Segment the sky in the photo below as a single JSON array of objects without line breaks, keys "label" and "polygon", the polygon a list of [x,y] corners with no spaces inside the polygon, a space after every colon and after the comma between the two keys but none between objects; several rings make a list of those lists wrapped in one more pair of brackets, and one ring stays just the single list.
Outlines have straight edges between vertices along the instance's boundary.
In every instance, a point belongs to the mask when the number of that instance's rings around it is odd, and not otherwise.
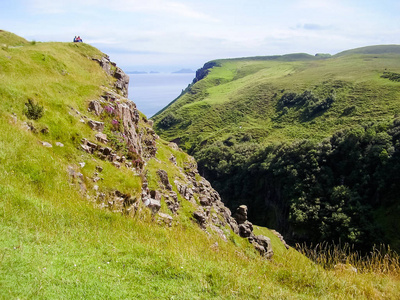
[{"label": "sky", "polygon": [[400,1],[396,0],[265,0],[93,0],[0,0],[0,29],[12,32],[31,41],[44,42],[50,41],[71,42],[76,35],[81,36],[84,42],[88,43],[104,52],[126,72],[133,71],[159,71],[164,72],[175,71],[183,68],[198,69],[205,63],[213,59],[284,54],[302,52],[311,54],[322,53],[334,54],[349,49],[371,45],[384,44],[400,44]]}]

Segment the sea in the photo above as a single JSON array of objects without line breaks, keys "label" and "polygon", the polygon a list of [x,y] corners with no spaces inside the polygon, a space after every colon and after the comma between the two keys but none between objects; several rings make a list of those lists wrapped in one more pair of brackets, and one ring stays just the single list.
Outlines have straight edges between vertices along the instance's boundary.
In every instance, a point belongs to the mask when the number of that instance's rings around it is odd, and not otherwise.
[{"label": "sea", "polygon": [[126,73],[130,76],[129,89],[129,99],[136,103],[137,108],[149,118],[150,118],[178,97],[181,93],[193,80],[195,76],[195,73],[157,73],[135,74]]}]

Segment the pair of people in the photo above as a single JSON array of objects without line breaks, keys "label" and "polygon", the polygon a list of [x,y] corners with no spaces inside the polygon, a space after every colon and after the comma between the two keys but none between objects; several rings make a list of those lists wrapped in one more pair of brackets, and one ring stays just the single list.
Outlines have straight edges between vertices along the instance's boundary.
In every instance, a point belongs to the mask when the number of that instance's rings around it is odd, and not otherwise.
[{"label": "pair of people", "polygon": [[75,42],[83,42],[80,36],[76,37],[78,36],[75,36],[74,41]]}]

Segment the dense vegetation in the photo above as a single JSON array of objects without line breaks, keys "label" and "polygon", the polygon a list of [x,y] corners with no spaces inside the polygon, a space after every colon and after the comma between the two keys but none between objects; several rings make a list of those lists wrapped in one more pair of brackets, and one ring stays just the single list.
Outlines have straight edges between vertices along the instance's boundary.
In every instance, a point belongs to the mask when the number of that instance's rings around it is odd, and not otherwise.
[{"label": "dense vegetation", "polygon": [[[393,247],[399,247],[398,224],[395,220],[398,213],[398,183],[400,179],[397,171],[400,167],[400,122],[396,121],[393,125],[382,123],[356,127],[336,133],[330,138],[318,143],[305,140],[291,144],[270,145],[263,147],[250,142],[237,144],[233,139],[228,142],[217,142],[211,147],[205,148],[198,153],[199,162],[205,169],[223,195],[229,195],[226,199],[239,202],[227,203],[234,207],[244,202],[257,210],[252,214],[254,222],[261,224],[271,224],[289,235],[291,241],[304,241],[316,243],[323,241],[348,242],[368,251],[373,243],[377,244],[391,241]],[[382,211],[387,215],[382,219]]]},{"label": "dense vegetation", "polygon": [[400,69],[399,46],[374,46],[347,51],[333,56],[308,56],[304,54],[224,60],[218,60],[208,72],[206,77],[190,86],[185,93],[154,118],[158,133],[164,138],[178,142],[181,147],[195,156],[203,173],[222,195],[229,207],[234,208],[243,202],[248,205],[251,220],[257,224],[279,229],[291,242],[307,242],[340,241],[355,244],[359,249],[368,250],[375,244],[390,243],[395,249],[400,250],[400,242],[396,233],[400,229],[397,221],[400,199],[397,171],[399,158],[398,124],[400,91],[397,76]]}]

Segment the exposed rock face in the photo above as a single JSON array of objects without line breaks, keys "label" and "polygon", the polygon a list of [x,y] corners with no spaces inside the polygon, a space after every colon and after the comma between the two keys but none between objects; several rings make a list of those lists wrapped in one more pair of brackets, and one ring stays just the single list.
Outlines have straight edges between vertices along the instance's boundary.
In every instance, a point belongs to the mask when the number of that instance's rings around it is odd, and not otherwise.
[{"label": "exposed rock face", "polygon": [[96,116],[100,116],[103,111],[103,107],[101,105],[99,101],[94,100],[89,103],[89,106],[88,111],[92,111],[94,112]]},{"label": "exposed rock face", "polygon": [[253,224],[247,220],[247,205],[240,205],[237,209],[234,215],[235,219],[239,225],[239,235],[244,238],[247,238],[254,246],[256,250],[260,252],[261,255],[267,258],[271,258],[273,255],[273,253],[270,239],[262,235],[255,236],[253,232]]},{"label": "exposed rock face", "polygon": [[[156,173],[158,177],[157,190],[150,190],[148,186],[145,164],[157,154],[156,141],[158,137],[147,120],[140,120],[140,115],[133,102],[117,93],[107,89],[101,98],[91,101],[88,105],[88,111],[92,113],[92,117],[98,117],[101,121],[92,120],[72,108],[73,113],[97,132],[95,136],[96,142],[86,139],[82,139],[80,146],[82,150],[108,161],[117,168],[130,168],[142,181],[142,189],[140,194],[134,197],[128,194],[124,194],[118,191],[100,192],[99,183],[103,179],[99,173],[103,170],[99,165],[91,178],[85,178],[73,168],[69,169],[71,177],[80,184],[82,193],[86,193],[87,189],[85,183],[89,179],[95,184],[92,188],[97,195],[95,200],[98,206],[117,212],[127,214],[132,214],[145,207],[151,210],[154,218],[157,222],[171,226],[175,216],[179,213],[182,198],[192,203],[194,209],[193,218],[207,233],[211,231],[220,236],[223,240],[227,241],[227,235],[237,234],[249,241],[264,257],[269,258],[273,255],[270,241],[267,237],[254,235],[252,223],[247,220],[247,208],[244,204],[238,208],[233,218],[230,210],[223,203],[219,195],[207,180],[199,175],[196,161],[190,156],[183,165],[178,166],[176,157],[171,154],[169,161],[180,170],[173,180],[168,174],[168,170],[159,169]],[[106,57],[98,61],[102,68],[117,79],[115,87],[126,96],[129,80],[121,70],[113,64]],[[165,203],[172,215],[160,211],[163,202]],[[175,143],[169,143],[170,147],[175,151],[182,151]],[[123,146],[124,152],[120,151]]]},{"label": "exposed rock face", "polygon": [[242,205],[238,207],[236,212],[233,217],[237,222],[238,224],[242,224],[247,221],[247,213],[248,209],[246,205]]},{"label": "exposed rock face", "polygon": [[96,61],[97,61],[106,73],[110,75],[114,75],[113,74],[111,70],[111,65],[114,63],[110,62],[110,61],[108,56],[104,56],[106,57],[102,57],[100,60],[96,59],[92,59]]},{"label": "exposed rock face", "polygon": [[108,56],[106,56],[99,59],[101,60],[93,58],[93,60],[98,62],[105,72],[116,79],[116,81],[114,85],[118,91],[119,90],[124,97],[128,97],[129,77],[128,75],[123,72],[123,70],[116,66],[116,64],[110,61]]},{"label": "exposed rock face", "polygon": [[[155,156],[157,150],[156,145],[157,136],[154,131],[150,128],[139,129],[138,125],[140,116],[135,104],[130,100],[108,90],[99,100],[90,101],[88,110],[97,116],[111,119],[108,125],[114,138],[125,144],[127,149],[132,153],[136,155],[139,160],[136,161],[137,167],[142,164],[142,159],[148,159]],[[94,130],[99,132],[96,135],[96,140],[104,144],[108,144],[110,137],[103,133],[106,124],[104,122],[89,120],[88,125]],[[96,147],[93,146],[91,150],[86,147],[83,147],[85,151],[93,154],[96,149],[101,153],[100,157],[112,161],[119,159],[107,157],[112,155],[112,150],[108,148],[103,148],[99,145]]]},{"label": "exposed rock face", "polygon": [[158,170],[157,173],[160,178],[161,182],[167,190],[172,190],[172,186],[169,182],[168,175],[166,171],[164,170]]},{"label": "exposed rock face", "polygon": [[263,256],[267,258],[271,258],[273,256],[273,252],[271,244],[271,240],[267,237],[262,235],[257,235],[259,236],[254,236],[252,241],[251,241],[254,246],[259,253]]},{"label": "exposed rock face", "polygon": [[125,95],[123,96],[128,97],[129,78],[130,77],[121,70],[118,66],[114,74],[114,76],[117,80],[115,83],[115,87],[122,92],[122,95]]},{"label": "exposed rock face", "polygon": [[[187,200],[199,206],[193,215],[194,219],[204,228],[209,227],[214,231],[216,231],[214,225],[218,228],[231,228],[238,235],[238,227],[236,221],[231,216],[230,210],[223,204],[219,195],[211,186],[211,185],[207,180],[200,176],[197,169],[197,165],[193,158],[190,162],[186,164],[184,171],[185,177],[183,181],[177,179],[174,181],[180,194]],[[226,240],[226,237],[222,230],[217,233]],[[197,203],[196,198],[199,199]]]},{"label": "exposed rock face", "polygon": [[213,62],[208,62],[201,68],[196,71],[196,75],[194,79],[193,78],[193,83],[197,83],[196,82],[201,80],[206,77],[208,73],[209,73],[211,68],[218,65],[217,63],[212,61]]},{"label": "exposed rock face", "polygon": [[90,120],[89,119],[88,124],[93,130],[101,132],[104,130],[104,123],[102,122]]},{"label": "exposed rock face", "polygon": [[239,235],[242,237],[247,238],[251,236],[253,231],[253,226],[251,222],[247,221],[246,221],[243,223],[239,224],[238,229],[239,227]]}]

